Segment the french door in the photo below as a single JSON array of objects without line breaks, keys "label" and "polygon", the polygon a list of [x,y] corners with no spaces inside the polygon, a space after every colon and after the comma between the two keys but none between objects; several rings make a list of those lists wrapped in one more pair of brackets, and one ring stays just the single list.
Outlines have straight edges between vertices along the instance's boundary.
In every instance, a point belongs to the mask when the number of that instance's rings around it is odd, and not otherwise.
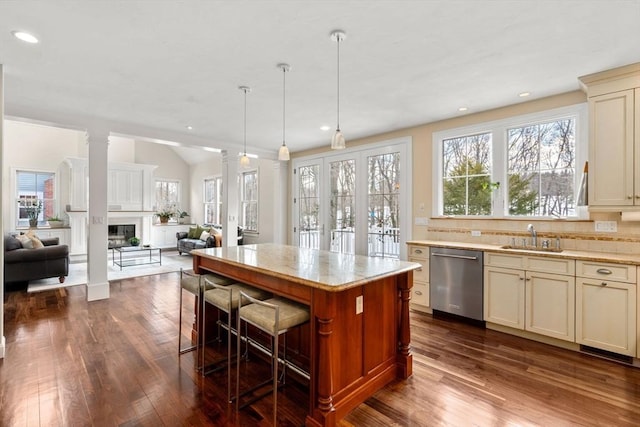
[{"label": "french door", "polygon": [[405,258],[406,252],[404,245],[410,230],[410,164],[406,153],[410,152],[410,140],[403,139],[370,146],[341,151],[335,154],[298,159],[294,162],[293,191],[294,244],[303,247],[328,250],[341,253],[398,258]]}]

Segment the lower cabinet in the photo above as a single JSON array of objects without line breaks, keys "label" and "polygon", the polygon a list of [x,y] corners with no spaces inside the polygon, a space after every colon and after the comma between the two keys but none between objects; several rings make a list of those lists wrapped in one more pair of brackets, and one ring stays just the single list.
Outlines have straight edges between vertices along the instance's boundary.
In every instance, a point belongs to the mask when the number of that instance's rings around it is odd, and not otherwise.
[{"label": "lower cabinet", "polygon": [[[501,255],[485,257],[486,263],[484,275],[484,313],[485,321],[572,342],[575,341],[575,276],[569,274],[574,272],[575,261],[571,260],[552,261],[538,256]],[[566,272],[567,274],[551,274],[534,270],[550,266],[556,271]],[[491,264],[507,266],[521,266],[521,269],[498,267]]]},{"label": "lower cabinet", "polygon": [[636,332],[636,284],[579,278],[576,293],[576,341],[581,344],[625,355],[636,356],[637,337]]},{"label": "lower cabinet", "polygon": [[413,281],[412,294],[410,304],[412,309],[430,312],[430,300],[429,277],[429,250],[427,247],[415,246],[409,246],[409,261],[421,264],[421,268],[413,271]]},{"label": "lower cabinet", "polygon": [[67,228],[59,228],[55,229],[37,229],[35,234],[41,238],[52,238],[57,237],[59,240],[59,244],[63,244],[70,245],[70,236],[69,238],[70,230]]},{"label": "lower cabinet", "polygon": [[177,243],[176,234],[178,232],[188,232],[189,228],[193,224],[168,224],[166,225],[153,225],[151,232],[151,245],[155,247],[166,248],[176,248]]}]

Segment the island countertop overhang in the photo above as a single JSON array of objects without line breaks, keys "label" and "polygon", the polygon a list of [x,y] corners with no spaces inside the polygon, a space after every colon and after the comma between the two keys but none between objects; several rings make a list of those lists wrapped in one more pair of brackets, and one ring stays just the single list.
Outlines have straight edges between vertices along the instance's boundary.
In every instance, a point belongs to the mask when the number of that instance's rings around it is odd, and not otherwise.
[{"label": "island countertop overhang", "polygon": [[380,279],[410,272],[421,267],[418,263],[397,260],[393,259],[343,254],[315,249],[301,248],[294,246],[268,243],[242,246],[200,249],[192,251],[192,255],[210,259],[228,265],[277,277],[312,288],[316,288],[332,292],[339,292]]}]

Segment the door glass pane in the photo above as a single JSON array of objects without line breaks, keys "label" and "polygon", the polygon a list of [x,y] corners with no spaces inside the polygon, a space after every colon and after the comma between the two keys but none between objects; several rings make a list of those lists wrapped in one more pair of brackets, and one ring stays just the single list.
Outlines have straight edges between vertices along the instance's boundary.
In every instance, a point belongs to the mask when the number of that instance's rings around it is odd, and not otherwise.
[{"label": "door glass pane", "polygon": [[399,258],[400,253],[399,214],[399,201],[400,187],[399,164],[400,159],[399,152],[368,157],[368,256]]},{"label": "door glass pane", "polygon": [[355,254],[355,216],[356,212],[355,207],[355,160],[351,159],[349,160],[332,162],[330,165],[330,187],[331,191],[330,202],[330,250],[336,252]]},{"label": "door glass pane", "polygon": [[320,249],[319,219],[319,205],[320,201],[319,182],[319,175],[320,169],[319,165],[312,165],[299,167],[299,226],[299,246],[303,248],[307,248]]}]

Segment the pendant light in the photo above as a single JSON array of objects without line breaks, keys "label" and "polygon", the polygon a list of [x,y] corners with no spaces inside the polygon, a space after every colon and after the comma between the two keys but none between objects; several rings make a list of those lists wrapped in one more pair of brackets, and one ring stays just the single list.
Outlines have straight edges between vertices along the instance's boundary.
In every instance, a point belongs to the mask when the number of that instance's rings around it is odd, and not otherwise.
[{"label": "pendant light", "polygon": [[340,105],[340,46],[340,42],[346,38],[346,34],[340,30],[336,30],[331,33],[331,39],[337,43],[337,126],[336,131],[332,139],[331,144],[331,149],[344,149],[346,146],[344,137],[340,129],[339,121]]},{"label": "pendant light", "polygon": [[240,159],[240,167],[246,168],[250,166],[250,160],[246,153],[246,131],[247,103],[246,99],[247,93],[251,92],[251,88],[247,86],[239,86],[239,89],[244,92],[244,150],[243,155]]},{"label": "pendant light", "polygon": [[290,160],[289,150],[285,142],[285,124],[286,100],[285,96],[286,82],[286,72],[290,71],[291,67],[285,63],[281,63],[276,66],[283,71],[283,141],[278,153],[278,160],[282,161],[286,161]]}]

